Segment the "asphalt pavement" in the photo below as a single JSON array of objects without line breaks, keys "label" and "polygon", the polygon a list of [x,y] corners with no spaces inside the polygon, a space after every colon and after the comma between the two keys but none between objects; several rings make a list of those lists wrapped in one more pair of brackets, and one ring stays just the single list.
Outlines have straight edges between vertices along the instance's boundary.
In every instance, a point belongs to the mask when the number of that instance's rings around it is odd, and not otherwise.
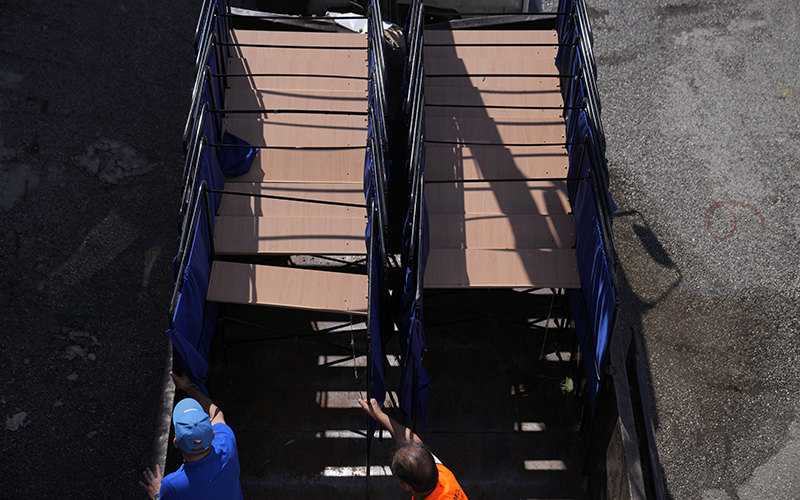
[{"label": "asphalt pavement", "polygon": [[[791,0],[652,2],[594,0],[590,3],[612,190],[620,208],[614,221],[620,258],[621,315],[618,335],[637,327],[644,334],[656,420],[656,436],[669,497],[676,499],[800,499],[798,260],[800,167],[800,5]],[[167,310],[172,281],[169,262],[175,253],[182,158],[180,144],[193,76],[192,37],[201,2],[4,1],[0,7],[0,243],[0,408],[6,424],[1,436],[0,498],[144,498],[136,483],[142,469],[150,463],[166,348]]]},{"label": "asphalt pavement", "polygon": [[620,258],[621,316],[616,335],[625,336],[633,326],[644,334],[654,406],[656,437],[668,495],[676,499],[800,499],[800,446],[797,417],[800,410],[798,292],[800,288],[797,203],[800,190],[800,5],[788,0],[653,2],[597,0],[589,2],[613,196],[620,207],[613,221]]},{"label": "asphalt pavement", "polygon": [[182,168],[181,136],[188,111],[193,74],[192,38],[202,2],[5,1],[0,4],[0,298],[0,410],[5,426],[0,432],[0,498],[145,498],[136,482],[150,461],[167,347],[168,306],[171,294],[171,260],[177,248],[178,207]]}]

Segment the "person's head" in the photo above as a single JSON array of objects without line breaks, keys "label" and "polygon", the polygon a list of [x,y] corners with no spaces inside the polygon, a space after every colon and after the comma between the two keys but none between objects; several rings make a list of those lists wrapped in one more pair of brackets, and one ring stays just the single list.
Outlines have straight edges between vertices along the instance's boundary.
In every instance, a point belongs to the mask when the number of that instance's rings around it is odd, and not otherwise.
[{"label": "person's head", "polygon": [[438,482],[438,471],[433,457],[429,450],[424,444],[414,441],[405,441],[393,456],[391,468],[394,475],[402,487],[417,497],[422,498],[434,490]]},{"label": "person's head", "polygon": [[176,405],[173,412],[173,420],[175,435],[173,445],[180,449],[186,460],[203,456],[204,452],[209,452],[214,435],[209,417],[198,402],[191,398],[185,398]]}]

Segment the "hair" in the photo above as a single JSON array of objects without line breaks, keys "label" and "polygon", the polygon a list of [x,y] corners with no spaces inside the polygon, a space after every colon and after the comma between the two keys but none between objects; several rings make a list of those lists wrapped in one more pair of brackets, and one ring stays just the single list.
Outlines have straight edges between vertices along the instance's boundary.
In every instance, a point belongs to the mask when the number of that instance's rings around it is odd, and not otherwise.
[{"label": "hair", "polygon": [[391,468],[396,478],[409,486],[417,493],[422,494],[431,492],[436,486],[438,481],[438,471],[433,457],[427,446],[415,441],[405,441],[395,453],[392,462]]}]

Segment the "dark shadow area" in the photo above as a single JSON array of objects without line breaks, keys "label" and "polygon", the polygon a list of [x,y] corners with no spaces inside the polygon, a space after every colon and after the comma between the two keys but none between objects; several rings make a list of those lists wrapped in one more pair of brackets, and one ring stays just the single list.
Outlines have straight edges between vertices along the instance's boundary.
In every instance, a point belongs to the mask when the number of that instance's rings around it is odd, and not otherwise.
[{"label": "dark shadow area", "polygon": [[633,224],[632,228],[635,234],[639,239],[645,249],[654,261],[665,268],[672,269],[677,267],[653,232],[648,227],[636,224]]}]

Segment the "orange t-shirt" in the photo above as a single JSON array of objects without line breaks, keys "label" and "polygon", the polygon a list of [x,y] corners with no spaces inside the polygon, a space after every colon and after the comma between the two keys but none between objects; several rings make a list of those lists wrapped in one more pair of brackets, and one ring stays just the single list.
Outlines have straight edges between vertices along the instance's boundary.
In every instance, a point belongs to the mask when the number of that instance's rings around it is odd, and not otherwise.
[{"label": "orange t-shirt", "polygon": [[451,471],[441,464],[436,464],[439,473],[437,487],[423,500],[468,500],[467,497]]}]

